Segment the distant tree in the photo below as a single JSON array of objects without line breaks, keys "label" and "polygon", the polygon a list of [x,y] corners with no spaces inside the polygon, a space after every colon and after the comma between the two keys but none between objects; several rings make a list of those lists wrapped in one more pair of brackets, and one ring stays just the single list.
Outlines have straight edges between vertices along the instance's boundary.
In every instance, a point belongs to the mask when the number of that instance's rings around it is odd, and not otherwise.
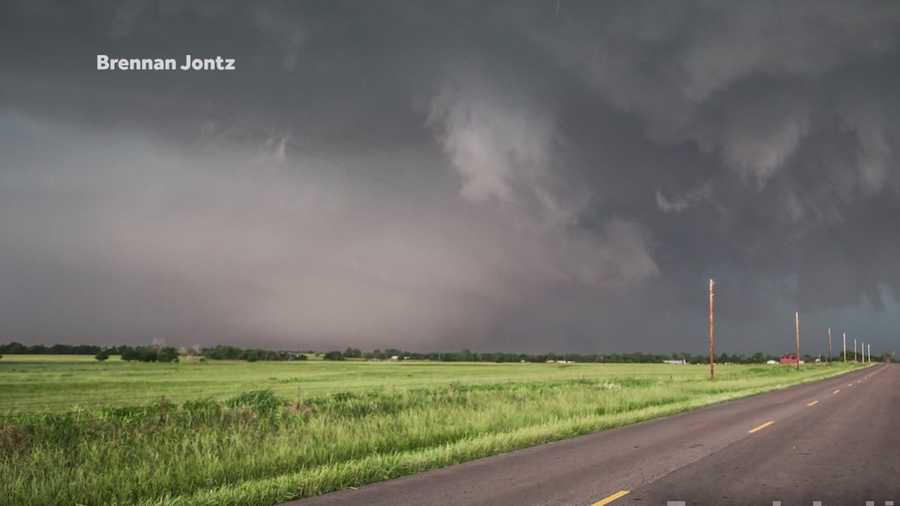
[{"label": "distant tree", "polygon": [[245,349],[233,346],[223,345],[219,345],[212,348],[206,348],[201,351],[202,355],[208,359],[221,360],[245,360],[254,362],[259,360],[272,361],[276,361],[295,360],[297,354],[284,351],[275,351],[260,349]]},{"label": "distant tree", "polygon": [[163,347],[158,350],[156,356],[156,361],[167,363],[174,362],[178,362],[178,353],[176,348],[170,346],[168,347]]},{"label": "distant tree", "polygon": [[13,354],[17,354],[28,353],[28,348],[24,345],[20,343],[16,342],[12,342],[2,347],[4,353]]},{"label": "distant tree", "polygon": [[96,360],[101,362],[106,361],[109,357],[110,356],[108,352],[104,350],[101,350],[95,354],[95,358]]},{"label": "distant tree", "polygon": [[323,357],[324,360],[332,360],[337,361],[344,360],[345,358],[341,351],[331,351],[326,353],[325,353]]},{"label": "distant tree", "polygon": [[213,348],[208,348],[203,350],[203,355],[209,359],[224,360],[235,360],[240,359],[243,352],[243,350],[234,346],[222,345],[218,345]]},{"label": "distant tree", "polygon": [[137,350],[135,347],[124,345],[119,346],[118,350],[122,360],[126,361],[130,361],[139,360],[139,355]]},{"label": "distant tree", "polygon": [[349,347],[343,352],[343,356],[346,358],[361,358],[362,356],[362,351],[358,349]]},{"label": "distant tree", "polygon": [[139,360],[146,362],[156,362],[158,359],[158,348],[155,346],[146,346],[142,347],[137,347]]}]

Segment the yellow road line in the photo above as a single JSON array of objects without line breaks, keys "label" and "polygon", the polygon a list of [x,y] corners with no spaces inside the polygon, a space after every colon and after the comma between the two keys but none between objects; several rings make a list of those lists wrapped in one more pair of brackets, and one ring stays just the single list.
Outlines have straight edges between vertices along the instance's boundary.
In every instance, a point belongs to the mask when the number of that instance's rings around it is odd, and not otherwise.
[{"label": "yellow road line", "polygon": [[817,404],[818,404],[819,401],[817,400],[815,400],[807,404],[807,407],[811,407]]},{"label": "yellow road line", "polygon": [[758,426],[748,431],[751,434],[761,430],[775,423],[775,422],[771,420]]},{"label": "yellow road line", "polygon": [[833,394],[836,394],[840,392],[840,389],[835,389],[837,390],[833,391]]},{"label": "yellow road line", "polygon": [[614,501],[626,495],[631,492],[628,490],[621,490],[592,504],[592,506],[603,506],[609,504]]}]

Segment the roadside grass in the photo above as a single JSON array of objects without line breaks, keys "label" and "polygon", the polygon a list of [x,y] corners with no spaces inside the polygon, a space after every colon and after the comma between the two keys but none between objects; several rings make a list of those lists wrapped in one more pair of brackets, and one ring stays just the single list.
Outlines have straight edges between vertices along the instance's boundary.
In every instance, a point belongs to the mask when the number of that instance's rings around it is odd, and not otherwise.
[{"label": "roadside grass", "polygon": [[[131,406],[118,397],[107,405],[64,409],[52,401],[44,412],[36,411],[37,401],[21,408],[3,401],[5,413],[0,424],[0,504],[31,505],[65,504],[212,505],[266,505],[377,481],[670,414],[716,402],[819,379],[852,370],[853,365],[809,365],[799,372],[787,366],[720,366],[716,382],[705,381],[706,368],[690,366],[603,364],[577,364],[565,367],[549,364],[368,364],[364,363],[248,364],[217,364],[205,373],[220,372],[220,383],[231,368],[242,379],[230,385],[246,388],[246,379],[262,371],[275,375],[257,388],[238,390],[226,395],[224,389],[211,389],[210,395],[175,401],[169,398]],[[203,369],[206,365],[122,364],[92,364],[99,372],[140,373],[139,378],[156,377],[158,391],[169,392],[182,369]],[[284,389],[273,388],[294,377],[301,386],[316,380],[335,389],[309,393],[290,380]],[[59,364],[46,364],[48,374],[71,370]],[[0,366],[0,389],[11,373]],[[50,378],[60,384],[71,375]],[[95,377],[89,382],[95,385],[104,383]],[[9,383],[28,384],[20,378]]]}]

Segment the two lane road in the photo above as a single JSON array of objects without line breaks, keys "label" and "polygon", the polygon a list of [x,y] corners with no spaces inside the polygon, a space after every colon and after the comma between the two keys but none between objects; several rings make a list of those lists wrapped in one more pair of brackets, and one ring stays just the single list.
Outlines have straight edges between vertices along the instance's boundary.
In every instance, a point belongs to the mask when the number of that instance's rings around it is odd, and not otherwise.
[{"label": "two lane road", "polygon": [[368,506],[434,505],[662,505],[671,504],[734,505],[810,504],[818,500],[824,505],[865,504],[868,499],[881,506],[890,499],[900,506],[900,365],[880,365],[829,379],[716,405],[665,418],[500,455],[351,490],[342,491],[288,504],[296,506],[364,504]]},{"label": "two lane road", "polygon": [[633,491],[622,504],[663,504],[675,500],[694,505],[754,504],[768,506],[779,500],[784,505],[813,505],[817,501],[823,505],[864,505],[869,501],[880,506],[892,502],[900,505],[900,366],[880,366],[837,386],[830,392],[824,389],[805,405],[809,408],[774,421],[767,429],[736,442],[727,448]]}]

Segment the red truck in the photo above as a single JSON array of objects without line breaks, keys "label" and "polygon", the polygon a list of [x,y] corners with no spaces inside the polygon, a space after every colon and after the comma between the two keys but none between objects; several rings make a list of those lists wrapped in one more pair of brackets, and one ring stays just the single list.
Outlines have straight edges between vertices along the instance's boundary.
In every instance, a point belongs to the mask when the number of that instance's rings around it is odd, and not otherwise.
[{"label": "red truck", "polygon": [[792,353],[788,354],[784,354],[780,359],[780,363],[783,364],[796,364],[798,363],[798,359],[796,355]]}]

